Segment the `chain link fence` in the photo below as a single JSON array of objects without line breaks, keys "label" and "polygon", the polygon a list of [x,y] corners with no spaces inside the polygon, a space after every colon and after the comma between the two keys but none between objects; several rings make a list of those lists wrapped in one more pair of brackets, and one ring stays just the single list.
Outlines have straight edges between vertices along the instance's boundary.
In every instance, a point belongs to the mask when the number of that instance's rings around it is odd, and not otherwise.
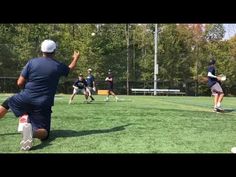
[{"label": "chain link fence", "polygon": [[[168,81],[158,81],[157,84],[157,88],[160,89],[179,89],[180,91],[185,93],[185,95],[190,96],[210,96],[211,94],[210,90],[207,85],[206,83],[196,83],[196,82],[192,80],[191,82],[191,80],[187,82],[180,82],[182,81],[174,82],[175,83]],[[0,77],[0,93],[16,93],[20,91],[20,88],[18,88],[16,83],[17,79],[17,77]],[[59,83],[57,91],[57,93],[71,94],[73,90],[72,86],[75,80],[71,79],[62,79]],[[133,88],[148,89],[153,89],[153,85],[154,85],[153,81],[130,81],[129,83],[129,87],[130,89],[128,94],[130,95],[135,94],[131,92],[132,87]],[[127,82],[123,80],[124,81],[115,81],[114,84],[114,92],[119,95],[127,95],[127,90],[126,88]],[[226,96],[235,96],[236,94],[236,83],[235,83],[230,87],[226,85],[228,84],[222,84],[222,87],[224,91]],[[97,90],[102,90],[106,89],[107,84],[105,81],[99,80],[97,81],[96,82],[96,86]]]}]

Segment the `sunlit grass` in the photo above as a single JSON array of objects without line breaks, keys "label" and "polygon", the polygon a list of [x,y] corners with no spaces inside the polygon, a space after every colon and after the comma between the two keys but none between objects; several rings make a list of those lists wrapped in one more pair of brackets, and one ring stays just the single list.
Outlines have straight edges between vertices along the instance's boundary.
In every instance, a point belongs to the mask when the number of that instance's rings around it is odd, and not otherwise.
[{"label": "sunlit grass", "polygon": [[[0,152],[3,153],[89,153],[222,153],[229,153],[231,148],[236,145],[236,98],[229,97],[224,99],[223,106],[227,112],[222,114],[212,113],[212,97],[158,96],[119,96],[120,101],[116,103],[113,98],[108,102],[104,101],[104,96],[95,95],[96,101],[90,104],[83,103],[84,99],[82,95],[76,96],[72,104],[68,106],[69,95],[57,95],[55,99],[55,104],[52,115],[52,126],[50,138],[46,142],[42,143],[35,138],[34,146],[30,152],[21,152],[19,149],[19,143],[22,135],[17,133],[17,125],[18,121],[10,111],[5,118],[0,121]],[[1,95],[1,103],[6,97],[6,95]]]}]

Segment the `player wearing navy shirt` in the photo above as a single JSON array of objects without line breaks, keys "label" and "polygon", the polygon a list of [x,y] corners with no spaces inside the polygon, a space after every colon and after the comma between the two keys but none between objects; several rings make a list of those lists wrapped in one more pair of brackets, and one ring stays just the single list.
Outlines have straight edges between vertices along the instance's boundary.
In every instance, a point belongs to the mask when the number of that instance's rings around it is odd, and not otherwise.
[{"label": "player wearing navy shirt", "polygon": [[223,99],[224,95],[224,93],[221,86],[221,77],[216,76],[216,69],[215,65],[216,61],[213,59],[211,60],[210,60],[208,68],[208,85],[211,90],[212,94],[214,97],[214,111],[216,112],[223,111],[223,109],[221,107],[221,103]]},{"label": "player wearing navy shirt", "polygon": [[91,99],[91,101],[94,101],[95,100],[92,95],[96,90],[96,89],[95,85],[96,87],[95,78],[92,74],[92,70],[90,67],[88,70],[88,75],[86,79],[88,86],[89,96]]},{"label": "player wearing navy shirt", "polygon": [[113,76],[110,69],[109,68],[108,74],[105,80],[107,83],[107,87],[108,93],[106,98],[105,101],[109,101],[109,96],[112,95],[113,95],[113,98],[114,96],[117,102],[118,100],[118,98],[115,94],[113,90]]},{"label": "player wearing navy shirt", "polygon": [[[74,52],[72,61],[69,66],[66,65],[54,59],[54,55],[56,50],[56,43],[51,40],[44,40],[41,45],[41,49],[43,56],[38,58],[31,59],[24,67],[17,81],[17,85],[23,90],[20,93],[16,94],[4,101],[0,108],[0,119],[7,113],[9,108],[15,115],[15,116],[20,118],[20,120],[24,118],[25,122],[22,128],[22,133],[23,137],[21,143],[21,150],[29,150],[33,145],[33,138],[37,138],[41,140],[46,140],[49,136],[51,124],[51,108],[54,104],[54,98],[57,88],[60,77],[67,76],[70,70],[74,69],[76,65],[79,58],[79,52]],[[25,120],[26,115],[27,119]]]},{"label": "player wearing navy shirt", "polygon": [[69,103],[70,105],[72,101],[73,100],[75,95],[81,93],[83,93],[85,97],[86,101],[84,102],[88,103],[88,101],[87,100],[89,95],[87,85],[88,87],[88,85],[85,79],[84,79],[82,74],[81,73],[78,77],[78,79],[74,82],[73,87],[73,92],[70,98]]}]

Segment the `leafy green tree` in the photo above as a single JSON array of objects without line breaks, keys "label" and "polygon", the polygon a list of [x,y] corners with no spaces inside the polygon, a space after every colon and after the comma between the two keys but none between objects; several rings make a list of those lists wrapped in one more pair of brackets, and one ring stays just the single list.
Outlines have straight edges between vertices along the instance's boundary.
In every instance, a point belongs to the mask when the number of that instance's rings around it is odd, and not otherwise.
[{"label": "leafy green tree", "polygon": [[205,38],[210,41],[218,41],[223,39],[225,32],[225,30],[223,24],[207,24],[205,28]]}]

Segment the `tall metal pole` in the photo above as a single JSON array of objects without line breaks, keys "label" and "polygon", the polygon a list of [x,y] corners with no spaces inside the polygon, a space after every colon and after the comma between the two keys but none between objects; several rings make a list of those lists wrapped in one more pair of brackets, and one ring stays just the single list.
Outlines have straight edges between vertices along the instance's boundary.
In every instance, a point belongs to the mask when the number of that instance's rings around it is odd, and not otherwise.
[{"label": "tall metal pole", "polygon": [[157,33],[157,24],[155,24],[155,35],[154,36],[155,46],[154,61],[154,95],[157,95],[157,90],[156,92],[157,86],[157,77],[158,71],[157,56],[157,36],[158,38]]},{"label": "tall metal pole", "polygon": [[127,95],[129,95],[129,24],[126,24],[126,33],[127,47]]},{"label": "tall metal pole", "polygon": [[197,52],[196,55],[197,53],[196,62],[196,91],[195,96],[198,96],[198,56],[199,48],[197,45],[196,52]]}]

